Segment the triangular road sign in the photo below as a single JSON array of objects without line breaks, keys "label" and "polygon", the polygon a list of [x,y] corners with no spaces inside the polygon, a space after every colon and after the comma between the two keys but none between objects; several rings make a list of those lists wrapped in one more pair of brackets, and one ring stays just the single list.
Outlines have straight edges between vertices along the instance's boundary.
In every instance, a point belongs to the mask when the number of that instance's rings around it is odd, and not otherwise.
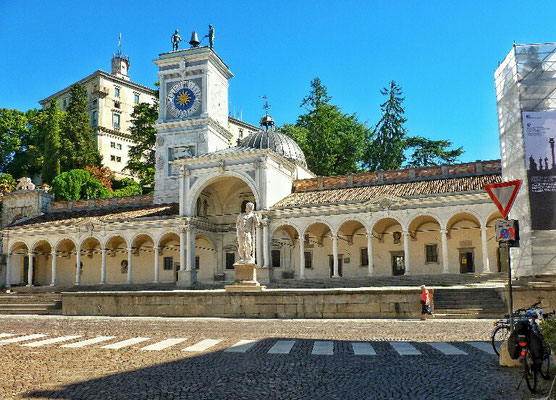
[{"label": "triangular road sign", "polygon": [[517,180],[513,181],[493,184],[483,186],[495,204],[502,214],[504,218],[508,218],[507,217],[516,197],[520,187],[522,183],[522,180]]}]

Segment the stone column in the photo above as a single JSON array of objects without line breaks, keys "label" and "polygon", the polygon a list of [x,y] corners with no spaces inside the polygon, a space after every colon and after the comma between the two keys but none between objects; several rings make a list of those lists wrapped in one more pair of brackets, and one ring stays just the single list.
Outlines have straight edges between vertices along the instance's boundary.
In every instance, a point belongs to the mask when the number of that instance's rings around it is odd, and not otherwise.
[{"label": "stone column", "polygon": [[442,259],[443,273],[448,275],[449,271],[449,261],[448,250],[447,235],[447,231],[446,229],[442,229],[440,230],[441,236],[441,243]]},{"label": "stone column", "polygon": [[184,271],[185,270],[186,262],[186,234],[185,227],[182,227],[182,229],[180,229],[179,238],[180,236],[180,265],[179,269],[180,271]]},{"label": "stone column", "polygon": [[50,286],[55,286],[56,284],[57,255],[57,253],[54,249],[52,252],[51,250],[51,255],[52,259],[51,264],[51,281]]},{"label": "stone column", "polygon": [[156,246],[154,248],[154,283],[159,283],[159,248],[160,247]]},{"label": "stone column", "polygon": [[410,273],[410,266],[411,268],[410,259],[409,244],[410,236],[408,231],[403,231],[404,251],[404,257],[405,275],[409,275]]},{"label": "stone column", "polygon": [[34,265],[34,252],[28,252],[28,261],[29,259],[28,266],[28,282],[27,286],[33,286]]},{"label": "stone column", "polygon": [[373,251],[372,244],[372,240],[373,236],[371,232],[370,234],[367,234],[367,245],[368,265],[368,276],[370,277],[374,275]]},{"label": "stone column", "polygon": [[481,227],[481,235],[482,251],[483,269],[483,273],[490,273],[490,266],[488,257],[487,236],[487,228],[488,227],[485,226]]},{"label": "stone column", "polygon": [[268,224],[269,224],[268,219],[264,219],[262,222],[263,226],[263,248],[264,256],[263,254],[264,260],[264,268],[270,268],[271,266],[270,253],[270,242]]},{"label": "stone column", "polygon": [[127,283],[130,284],[132,283],[132,248],[131,243],[128,247],[128,268],[127,279]]},{"label": "stone column", "polygon": [[195,264],[194,243],[195,237],[191,226],[187,226],[186,229],[186,242],[187,246],[186,253],[187,251],[186,264],[186,269],[187,271],[191,271],[195,270]]},{"label": "stone column", "polygon": [[12,253],[8,253],[6,263],[7,261],[6,268],[6,287],[9,288],[11,287],[11,275],[13,258]]},{"label": "stone column", "polygon": [[190,183],[190,171],[184,166],[180,167],[179,184],[179,216],[185,216],[188,214],[187,205],[188,205],[187,198],[187,193],[189,189]]},{"label": "stone column", "polygon": [[304,238],[301,234],[299,237],[299,250],[300,254],[299,261],[300,259],[299,274],[299,278],[304,280],[305,276],[305,253]]},{"label": "stone column", "polygon": [[80,285],[81,275],[81,267],[80,269],[81,261],[81,249],[76,248],[76,274],[75,285],[78,286]]},{"label": "stone column", "polygon": [[338,261],[338,236],[334,234],[332,235],[333,253],[333,275],[334,279],[339,277],[339,273],[338,266],[339,268]]},{"label": "stone column", "polygon": [[100,284],[102,285],[106,284],[106,265],[107,249],[103,247],[101,250],[101,280]]},{"label": "stone column", "polygon": [[263,267],[263,251],[262,234],[262,230],[260,226],[256,226],[256,250],[255,248],[256,253],[255,256],[258,269]]}]

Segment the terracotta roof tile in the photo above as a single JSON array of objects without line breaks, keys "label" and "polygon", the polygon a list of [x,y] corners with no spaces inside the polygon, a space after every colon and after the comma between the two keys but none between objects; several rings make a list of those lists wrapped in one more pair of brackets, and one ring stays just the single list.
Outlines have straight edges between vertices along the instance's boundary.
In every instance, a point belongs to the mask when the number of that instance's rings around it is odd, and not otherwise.
[{"label": "terracotta roof tile", "polygon": [[111,208],[103,208],[66,212],[55,212],[49,213],[17,223],[10,225],[9,228],[22,226],[29,227],[45,227],[67,225],[72,225],[88,218],[93,218],[102,221],[124,221],[142,218],[178,215],[179,205],[175,203],[143,206],[126,206]]},{"label": "terracotta roof tile", "polygon": [[441,179],[417,181],[401,183],[385,184],[346,188],[332,189],[293,193],[288,196],[273,206],[272,208],[282,208],[295,207],[309,205],[320,205],[333,203],[352,202],[365,202],[377,198],[388,195],[399,197],[406,197],[450,193],[460,193],[483,190],[485,184],[498,183],[502,181],[501,174],[490,174],[492,175],[475,176]]}]

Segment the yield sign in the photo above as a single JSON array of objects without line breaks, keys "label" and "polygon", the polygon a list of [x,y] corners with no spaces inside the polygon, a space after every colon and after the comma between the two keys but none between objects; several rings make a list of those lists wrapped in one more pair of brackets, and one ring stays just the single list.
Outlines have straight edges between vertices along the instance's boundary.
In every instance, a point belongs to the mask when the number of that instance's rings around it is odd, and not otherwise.
[{"label": "yield sign", "polygon": [[517,180],[513,181],[493,184],[483,186],[497,207],[501,212],[504,218],[506,218],[512,206],[522,183],[522,180]]}]

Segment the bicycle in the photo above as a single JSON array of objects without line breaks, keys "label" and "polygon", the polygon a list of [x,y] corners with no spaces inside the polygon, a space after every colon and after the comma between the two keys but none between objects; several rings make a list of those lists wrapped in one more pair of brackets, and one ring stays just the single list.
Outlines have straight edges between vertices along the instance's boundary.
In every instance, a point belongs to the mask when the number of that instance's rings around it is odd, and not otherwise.
[{"label": "bicycle", "polygon": [[[508,317],[503,319],[499,319],[494,322],[494,327],[493,331],[491,335],[491,344],[496,355],[500,357],[500,348],[501,344],[505,342],[508,338],[510,334],[510,321]],[[525,316],[527,312],[537,308],[542,303],[538,302],[527,308],[521,308],[515,311],[512,315],[515,320],[521,318]]]},{"label": "bicycle", "polygon": [[[514,328],[516,332],[519,345],[521,350],[519,359],[523,367],[523,376],[530,392],[535,394],[538,380],[538,373],[542,378],[546,380],[550,379],[550,368],[552,352],[551,347],[545,343],[539,328],[537,321],[549,318],[554,312],[544,314],[540,308],[539,310],[528,310],[526,317],[517,321]],[[535,354],[541,347],[542,349],[542,354]]]}]

